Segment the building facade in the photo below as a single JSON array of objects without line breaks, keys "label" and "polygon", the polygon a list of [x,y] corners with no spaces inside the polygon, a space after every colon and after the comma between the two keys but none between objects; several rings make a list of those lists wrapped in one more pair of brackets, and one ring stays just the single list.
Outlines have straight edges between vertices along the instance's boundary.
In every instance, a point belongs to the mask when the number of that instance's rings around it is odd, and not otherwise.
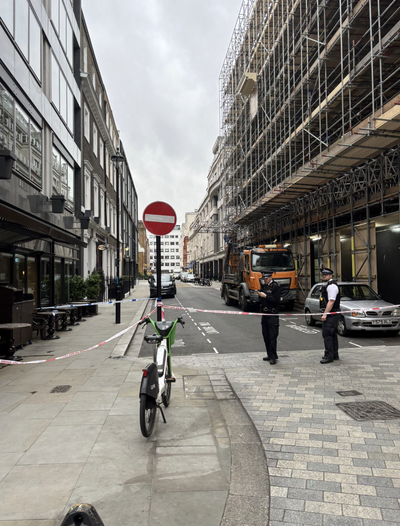
[{"label": "building facade", "polygon": [[13,285],[33,297],[35,306],[44,306],[65,301],[69,296],[69,281],[78,270],[81,253],[86,244],[82,239],[80,221],[82,198],[80,189],[81,167],[81,111],[79,54],[80,50],[80,2],[56,0],[47,3],[13,0],[7,0],[0,4],[0,283]]},{"label": "building facade", "polygon": [[[181,230],[180,225],[176,225],[169,235],[161,236],[161,269],[162,273],[180,274],[179,273],[181,269],[180,256],[180,248]],[[150,271],[154,273],[156,272],[156,236],[150,233],[149,238],[149,259]]]},{"label": "building facade", "polygon": [[139,220],[138,225],[138,230],[139,250],[138,254],[139,258],[138,272],[143,276],[147,275],[149,271],[149,241],[147,237],[147,231],[142,220]]},{"label": "building facade", "polygon": [[227,233],[239,247],[276,242],[290,245],[296,258],[300,285],[300,301],[320,277],[321,265],[331,267],[339,279],[367,282],[387,300],[400,303],[400,283],[393,284],[391,277],[398,266],[398,255],[391,247],[399,245],[400,133],[400,59],[398,3],[394,0],[368,0],[360,2],[315,0],[244,0],[220,74],[221,133],[224,151],[223,182]]},{"label": "building facade", "polygon": [[218,136],[212,150],[213,154],[213,160],[207,178],[207,193],[199,207],[191,227],[191,234],[189,238],[189,244],[191,253],[193,257],[195,273],[202,277],[207,277],[216,280],[220,280],[222,276],[223,264],[223,260],[225,252],[225,246],[224,235],[227,225],[225,219],[225,198],[223,172],[226,151],[223,146],[223,137]]},{"label": "building facade", "polygon": [[35,307],[43,307],[70,301],[70,281],[76,273],[85,277],[95,269],[100,269],[112,279],[116,274],[117,221],[120,220],[120,273],[134,278],[137,272],[137,195],[127,160],[120,174],[120,218],[116,212],[117,190],[115,169],[110,157],[119,149],[123,151],[106,92],[90,41],[89,33],[82,13],[80,0],[6,0],[0,3],[0,285],[13,285],[33,297]]}]

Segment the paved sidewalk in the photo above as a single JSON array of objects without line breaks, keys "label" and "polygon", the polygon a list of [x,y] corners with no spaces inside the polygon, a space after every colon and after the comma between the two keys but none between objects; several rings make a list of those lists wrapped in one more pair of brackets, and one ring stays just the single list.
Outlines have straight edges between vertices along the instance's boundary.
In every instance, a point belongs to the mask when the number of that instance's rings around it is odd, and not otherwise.
[{"label": "paved sidewalk", "polygon": [[[257,526],[266,525],[269,505],[268,478],[261,441],[249,417],[234,395],[222,371],[216,368],[209,372],[182,364],[173,368],[177,381],[173,386],[171,403],[166,411],[167,425],[159,418],[150,440],[141,436],[139,425],[139,388],[142,370],[149,358],[138,358],[144,331],[140,331],[132,342],[133,330],[95,349],[67,358],[39,364],[23,364],[27,361],[57,357],[84,349],[105,341],[141,319],[148,301],[122,303],[120,325],[115,326],[115,306],[99,306],[99,315],[88,319],[68,332],[60,332],[60,340],[44,341],[38,339],[17,353],[24,357],[24,362],[0,368],[0,526],[58,526],[70,507],[83,501],[95,507],[105,525],[204,526],[243,526],[248,518]],[[148,296],[148,283],[140,282],[130,296],[139,299]]]},{"label": "paved sidewalk", "polygon": [[[176,358],[175,362],[184,361],[187,366],[201,368],[211,371],[215,368],[222,369],[255,425],[261,438],[267,459],[270,487],[270,526],[310,525],[349,526],[371,526],[400,524],[400,413],[393,419],[387,419],[387,409],[369,404],[366,408],[355,407],[357,415],[368,417],[363,421],[355,420],[343,412],[336,403],[385,402],[400,411],[400,347],[381,346],[362,349],[340,349],[341,359],[333,364],[323,365],[319,363],[321,351],[292,352],[281,355],[277,365],[273,367],[262,361],[263,353],[207,356],[193,356],[189,359]],[[352,392],[346,398],[337,393],[342,391]]]}]

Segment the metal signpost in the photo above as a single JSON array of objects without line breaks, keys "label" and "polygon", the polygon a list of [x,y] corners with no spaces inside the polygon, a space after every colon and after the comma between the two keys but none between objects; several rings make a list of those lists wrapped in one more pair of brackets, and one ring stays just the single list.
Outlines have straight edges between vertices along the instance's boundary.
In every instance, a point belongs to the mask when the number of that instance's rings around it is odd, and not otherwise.
[{"label": "metal signpost", "polygon": [[[151,233],[156,236],[156,263],[157,285],[157,299],[161,300],[161,242],[160,237],[169,234],[174,228],[176,224],[176,214],[173,208],[165,202],[156,201],[147,206],[143,214],[143,222],[147,230]],[[162,320],[161,306],[157,305],[157,322]]]}]

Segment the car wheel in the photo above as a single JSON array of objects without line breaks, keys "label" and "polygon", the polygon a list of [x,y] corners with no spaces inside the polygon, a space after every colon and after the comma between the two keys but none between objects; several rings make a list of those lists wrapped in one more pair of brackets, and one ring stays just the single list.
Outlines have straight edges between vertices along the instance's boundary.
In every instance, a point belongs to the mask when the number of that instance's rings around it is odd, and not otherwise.
[{"label": "car wheel", "polygon": [[340,336],[348,336],[349,334],[349,330],[346,328],[345,321],[343,316],[341,316],[338,323],[337,327],[337,331]]},{"label": "car wheel", "polygon": [[305,312],[305,320],[307,325],[310,326],[314,326],[316,322],[309,309],[306,309]]}]

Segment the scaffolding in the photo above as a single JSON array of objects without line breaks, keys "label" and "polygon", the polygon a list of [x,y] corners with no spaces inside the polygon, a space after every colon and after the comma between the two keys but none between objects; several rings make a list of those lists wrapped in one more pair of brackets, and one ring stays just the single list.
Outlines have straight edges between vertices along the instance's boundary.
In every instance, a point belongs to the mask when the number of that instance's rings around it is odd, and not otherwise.
[{"label": "scaffolding", "polygon": [[226,158],[223,173],[226,209],[224,219],[239,226],[235,233],[239,244],[280,241],[292,244],[298,259],[300,283],[307,291],[312,281],[314,259],[339,268],[340,236],[348,230],[351,247],[352,278],[373,282],[377,273],[370,253],[374,250],[371,219],[393,213],[399,213],[400,160],[400,2],[396,0],[244,0],[220,75],[220,118]]},{"label": "scaffolding", "polygon": [[318,187],[400,143],[400,3],[396,0],[244,0],[220,75],[221,128],[228,154],[224,171],[227,211],[227,219],[242,225],[248,225]]}]

